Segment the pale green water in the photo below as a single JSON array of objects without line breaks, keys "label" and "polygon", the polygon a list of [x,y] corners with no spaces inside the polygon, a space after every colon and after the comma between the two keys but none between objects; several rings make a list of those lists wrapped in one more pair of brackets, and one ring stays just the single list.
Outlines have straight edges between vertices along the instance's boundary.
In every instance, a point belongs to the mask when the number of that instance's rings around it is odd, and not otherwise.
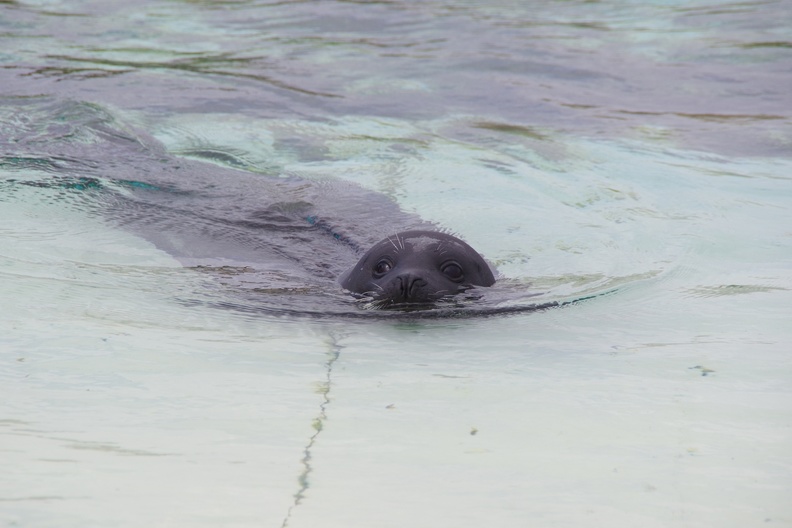
[{"label": "pale green water", "polygon": [[[613,293],[565,308],[521,315],[433,321],[310,319],[222,310],[184,301],[234,300],[207,275],[194,272],[134,233],[116,228],[82,195],[7,181],[42,181],[53,170],[0,165],[0,476],[0,524],[7,526],[253,526],[325,527],[546,526],[736,527],[792,525],[792,379],[790,307],[792,303],[791,6],[790,2],[719,3],[638,3],[543,2],[523,4],[294,2],[170,2],[164,3],[12,2],[0,6],[0,85],[6,102],[32,96],[91,103],[155,136],[172,154],[198,156],[272,177],[281,174],[352,181],[395,199],[403,208],[457,232],[499,267],[503,302],[526,285],[559,297],[590,291]],[[21,125],[0,109],[4,161],[33,151],[6,141]],[[108,152],[101,167],[125,168],[125,161]]]}]

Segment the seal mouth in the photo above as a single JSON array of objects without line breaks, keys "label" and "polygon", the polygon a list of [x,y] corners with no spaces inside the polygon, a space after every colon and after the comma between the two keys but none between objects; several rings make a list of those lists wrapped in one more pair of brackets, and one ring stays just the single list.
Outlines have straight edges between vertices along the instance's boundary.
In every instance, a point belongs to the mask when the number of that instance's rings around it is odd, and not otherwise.
[{"label": "seal mouth", "polygon": [[479,296],[469,294],[467,290],[474,289],[470,284],[463,284],[452,290],[447,289],[436,291],[427,288],[429,282],[419,276],[409,274],[404,274],[393,279],[385,288],[375,285],[377,289],[361,293],[352,294],[364,309],[375,309],[406,312],[434,310],[452,307],[460,307],[465,305],[466,301],[477,300]]},{"label": "seal mouth", "polygon": [[369,302],[367,306],[375,309],[400,312],[413,312],[434,310],[439,308],[443,305],[435,301],[414,301],[412,302],[398,301],[391,299],[376,299]]},{"label": "seal mouth", "polygon": [[382,292],[368,292],[365,294],[359,294],[355,295],[357,302],[360,303],[361,307],[368,310],[379,310],[397,312],[408,312],[431,311],[445,308],[462,306],[461,299],[455,295],[445,294],[435,295],[424,298],[417,298],[407,299],[396,296],[385,294]]}]

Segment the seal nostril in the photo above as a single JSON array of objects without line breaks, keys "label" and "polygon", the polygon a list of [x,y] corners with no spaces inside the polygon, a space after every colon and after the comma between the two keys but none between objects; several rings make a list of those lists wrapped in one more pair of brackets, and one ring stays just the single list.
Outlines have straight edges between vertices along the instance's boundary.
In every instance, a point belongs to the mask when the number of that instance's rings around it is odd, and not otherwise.
[{"label": "seal nostril", "polygon": [[398,277],[399,285],[399,292],[402,299],[407,300],[415,300],[422,297],[425,288],[428,284],[426,280],[418,276],[411,274],[403,274]]}]

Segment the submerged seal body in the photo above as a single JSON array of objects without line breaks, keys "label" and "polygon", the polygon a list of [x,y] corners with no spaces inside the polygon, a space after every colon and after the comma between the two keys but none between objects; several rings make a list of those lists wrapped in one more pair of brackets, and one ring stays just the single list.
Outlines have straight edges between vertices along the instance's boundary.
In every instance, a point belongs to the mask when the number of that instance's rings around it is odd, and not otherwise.
[{"label": "submerged seal body", "polygon": [[491,286],[496,281],[489,266],[475,250],[463,241],[449,234],[433,231],[417,230],[403,232],[382,240],[365,253],[358,263],[339,278],[340,285],[353,293],[370,297],[384,305],[428,304],[465,291],[475,286]]}]

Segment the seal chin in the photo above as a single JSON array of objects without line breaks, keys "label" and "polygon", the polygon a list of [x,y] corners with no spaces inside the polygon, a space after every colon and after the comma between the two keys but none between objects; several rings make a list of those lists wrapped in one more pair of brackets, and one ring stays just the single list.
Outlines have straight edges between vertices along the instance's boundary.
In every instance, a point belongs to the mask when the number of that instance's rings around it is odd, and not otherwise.
[{"label": "seal chin", "polygon": [[403,312],[422,311],[437,309],[442,306],[449,298],[446,297],[434,300],[427,299],[422,301],[418,300],[412,300],[408,301],[389,296],[382,296],[378,298],[364,297],[364,306],[370,308]]}]

